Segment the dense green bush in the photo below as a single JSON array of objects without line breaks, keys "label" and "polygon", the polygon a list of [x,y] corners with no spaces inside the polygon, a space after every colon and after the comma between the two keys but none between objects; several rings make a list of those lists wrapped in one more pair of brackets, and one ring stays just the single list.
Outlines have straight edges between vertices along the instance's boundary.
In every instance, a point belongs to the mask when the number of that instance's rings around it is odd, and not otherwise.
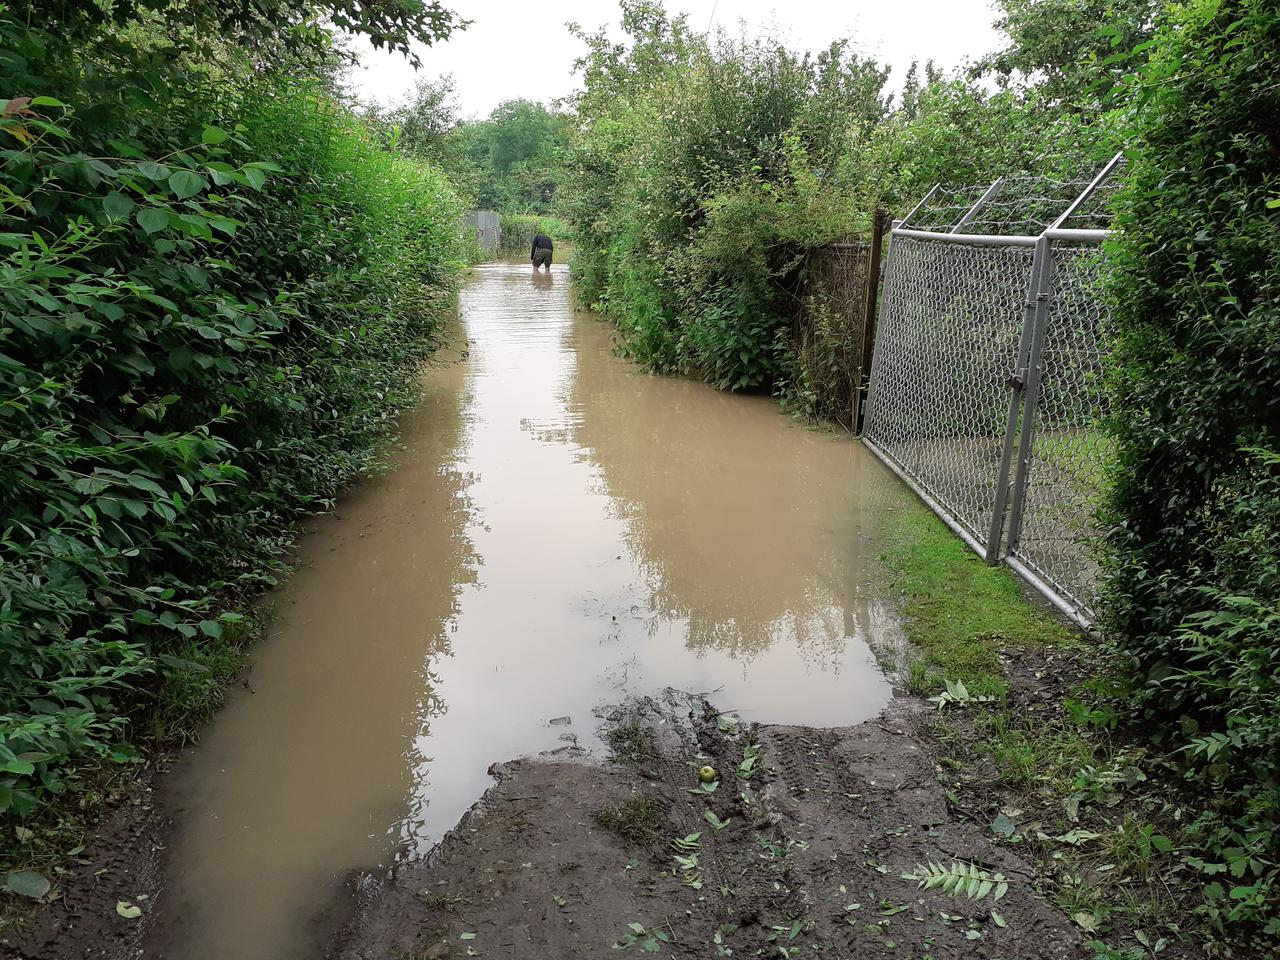
[{"label": "dense green bush", "polygon": [[129,724],[175,687],[207,687],[204,666],[243,598],[270,581],[291,538],[290,520],[329,502],[342,485],[374,465],[398,413],[412,399],[416,365],[430,349],[451,295],[459,246],[460,207],[442,174],[388,153],[331,96],[323,80],[258,75],[229,48],[212,60],[164,22],[53,35],[0,15],[0,90],[17,94],[0,113],[0,625],[0,812],[26,815],[63,787],[69,763],[128,755]]},{"label": "dense green bush", "polygon": [[1135,91],[1130,117],[1137,134],[1120,211],[1111,290],[1119,336],[1114,429],[1118,453],[1109,506],[1112,533],[1108,589],[1109,631],[1140,675],[1142,702],[1188,763],[1188,775],[1212,788],[1215,799],[1188,830],[1200,853],[1191,861],[1207,875],[1205,910],[1216,922],[1257,921],[1280,938],[1280,487],[1280,90],[1280,8],[1267,0],[1194,0],[1174,9]]},{"label": "dense green bush", "polygon": [[803,267],[811,251],[837,240],[866,236],[876,205],[901,213],[938,180],[959,185],[1018,175],[1076,178],[1089,175],[1114,152],[1115,134],[1095,113],[1067,111],[1034,87],[989,91],[979,80],[945,79],[930,68],[923,88],[913,79],[895,106],[886,94],[887,71],[837,43],[816,55],[795,53],[769,39],[737,40],[692,35],[682,19],[668,20],[657,4],[627,0],[623,20],[632,42],[623,48],[588,35],[579,131],[573,146],[568,209],[578,235],[573,275],[585,298],[617,322],[630,355],[656,370],[696,372],[720,388],[772,390],[812,417],[848,410],[851,371],[832,371],[830,366],[854,355],[834,324],[809,323],[799,338],[793,332],[805,298]]},{"label": "dense green bush", "polygon": [[883,118],[885,72],[837,44],[815,56],[795,54],[774,41],[693,38],[681,20],[668,21],[652,3],[624,3],[624,21],[635,43],[623,53],[611,45],[593,45],[583,65],[588,85],[580,100],[583,124],[573,150],[572,213],[578,237],[574,275],[586,298],[606,312],[625,334],[625,350],[655,370],[691,370],[723,388],[769,388],[781,383],[786,368],[796,280],[804,249],[859,230],[867,220],[865,209],[836,184],[843,156]]}]

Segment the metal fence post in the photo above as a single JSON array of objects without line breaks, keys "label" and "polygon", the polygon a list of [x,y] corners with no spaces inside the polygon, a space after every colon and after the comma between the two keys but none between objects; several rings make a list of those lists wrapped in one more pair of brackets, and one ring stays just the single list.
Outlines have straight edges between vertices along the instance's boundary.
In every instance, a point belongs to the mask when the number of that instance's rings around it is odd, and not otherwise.
[{"label": "metal fence post", "polygon": [[1000,192],[1006,180],[1002,177],[992,182],[976,203],[972,205],[950,230],[953,234],[961,232],[962,228],[971,222],[985,205]]},{"label": "metal fence post", "polygon": [[1027,418],[1024,402],[1029,381],[1031,354],[1039,302],[1038,298],[1042,276],[1045,271],[1048,252],[1047,240],[1042,237],[1036,244],[1029,276],[1016,364],[1008,382],[1011,393],[991,521],[984,558],[988,564],[995,564],[999,558],[1001,537],[1004,527],[1006,505],[1009,493],[1011,467],[1015,442],[1021,426],[1025,432]]},{"label": "metal fence post", "polygon": [[1084,206],[1086,202],[1117,170],[1124,159],[1124,153],[1120,150],[1111,159],[1066,209],[1054,220],[1049,229],[1059,229]]},{"label": "metal fence post", "polygon": [[1024,408],[1016,469],[1014,475],[1006,549],[1011,552],[1016,549],[1021,531],[1031,455],[1036,426],[1036,415],[1040,389],[1040,365],[1047,327],[1052,287],[1053,259],[1053,240],[1045,234],[1037,243],[1037,256],[1042,254],[1043,264],[1040,270],[1034,298],[1033,330],[1027,367]]},{"label": "metal fence post", "polygon": [[863,330],[858,387],[856,395],[854,415],[854,433],[862,432],[868,396],[868,386],[874,348],[879,296],[883,241],[889,217],[886,209],[878,208],[873,213],[871,241],[866,260],[866,284],[863,319]]},{"label": "metal fence post", "polygon": [[941,182],[935,184],[916,205],[901,220],[897,221],[896,226],[906,226],[915,214],[924,208],[941,186]]}]

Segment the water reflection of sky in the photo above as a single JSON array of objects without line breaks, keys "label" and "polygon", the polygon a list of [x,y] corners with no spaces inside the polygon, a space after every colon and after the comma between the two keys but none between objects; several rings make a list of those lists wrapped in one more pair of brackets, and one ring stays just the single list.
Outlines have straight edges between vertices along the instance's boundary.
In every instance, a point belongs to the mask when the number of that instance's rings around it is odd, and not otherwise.
[{"label": "water reflection of sky", "polygon": [[[710,693],[718,706],[761,720],[829,725],[858,722],[881,709],[889,690],[868,649],[868,641],[895,631],[895,621],[873,587],[878,521],[886,504],[865,505],[861,493],[892,480],[849,439],[803,428],[781,416],[770,399],[726,395],[690,381],[651,377],[611,354],[609,328],[584,313],[574,318],[566,275],[531,280],[525,266],[487,266],[463,295],[462,312],[471,352],[466,375],[470,402],[453,469],[470,471],[468,539],[483,564],[449,625],[450,655],[431,663],[445,709],[425,715],[417,738],[411,809],[398,834],[421,851],[449,828],[488,782],[483,771],[492,760],[576,744],[597,748],[594,707],[671,686]],[[571,725],[548,723],[565,715]]]}]

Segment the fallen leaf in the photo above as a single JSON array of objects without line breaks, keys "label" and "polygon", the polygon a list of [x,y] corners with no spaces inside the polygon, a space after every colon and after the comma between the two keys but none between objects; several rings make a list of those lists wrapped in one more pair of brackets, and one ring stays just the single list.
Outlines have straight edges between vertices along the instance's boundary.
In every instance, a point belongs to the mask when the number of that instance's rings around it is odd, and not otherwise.
[{"label": "fallen leaf", "polygon": [[142,913],[141,908],[126,901],[117,901],[116,908],[116,912],[122,917],[128,919],[134,919],[139,917]]},{"label": "fallen leaf", "polygon": [[50,888],[50,881],[42,875],[33,871],[18,871],[9,874],[5,883],[5,889],[13,893],[36,900],[41,900],[48,892]]},{"label": "fallen leaf", "polygon": [[1081,911],[1074,914],[1072,918],[1085,932],[1091,933],[1096,931],[1097,927],[1097,921],[1094,915],[1085,911]]}]

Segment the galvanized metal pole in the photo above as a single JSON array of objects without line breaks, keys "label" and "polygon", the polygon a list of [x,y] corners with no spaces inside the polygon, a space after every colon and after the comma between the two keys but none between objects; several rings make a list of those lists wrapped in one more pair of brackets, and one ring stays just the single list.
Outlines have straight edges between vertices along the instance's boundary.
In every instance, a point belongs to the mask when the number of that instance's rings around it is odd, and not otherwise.
[{"label": "galvanized metal pole", "polygon": [[960,233],[962,228],[973,220],[981,209],[993,198],[999,193],[1006,180],[1002,177],[994,180],[981,197],[969,209],[953,227],[950,232],[954,234]]},{"label": "galvanized metal pole", "polygon": [[1103,168],[1083,191],[1051,225],[1049,229],[1059,229],[1072,216],[1077,212],[1080,208],[1106,180],[1110,178],[1123,160],[1123,152],[1118,152]]},{"label": "galvanized metal pole", "polygon": [[920,211],[940,188],[940,183],[936,183],[916,205],[901,220],[897,221],[896,226],[901,227],[906,225],[916,213]]},{"label": "galvanized metal pole", "polygon": [[1043,235],[1037,247],[1038,254],[1042,249],[1044,265],[1041,269],[1035,299],[1034,325],[1027,367],[1024,408],[1016,470],[1014,475],[1006,549],[1011,554],[1016,551],[1020,537],[1028,482],[1032,448],[1037,424],[1036,420],[1040,390],[1040,365],[1047,329],[1052,290],[1053,256],[1052,239]]},{"label": "galvanized metal pole", "polygon": [[1030,372],[1030,359],[1041,286],[1049,251],[1048,240],[1042,236],[1036,243],[1029,278],[1016,364],[1008,382],[1011,392],[991,520],[984,557],[988,564],[994,564],[999,559],[1001,535],[1004,527],[1005,511],[1009,493],[1009,481],[1014,448],[1020,425],[1025,435],[1027,417],[1024,407],[1024,400]]}]

